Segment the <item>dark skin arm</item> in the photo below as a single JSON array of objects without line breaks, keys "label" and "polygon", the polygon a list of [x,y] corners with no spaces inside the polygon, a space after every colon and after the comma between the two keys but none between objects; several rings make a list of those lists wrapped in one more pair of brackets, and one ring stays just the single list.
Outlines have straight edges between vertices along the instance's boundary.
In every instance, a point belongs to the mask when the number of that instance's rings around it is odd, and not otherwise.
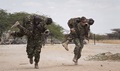
[{"label": "dark skin arm", "polygon": [[23,37],[24,36],[24,32],[21,30],[18,32],[12,32],[11,35],[15,37]]}]

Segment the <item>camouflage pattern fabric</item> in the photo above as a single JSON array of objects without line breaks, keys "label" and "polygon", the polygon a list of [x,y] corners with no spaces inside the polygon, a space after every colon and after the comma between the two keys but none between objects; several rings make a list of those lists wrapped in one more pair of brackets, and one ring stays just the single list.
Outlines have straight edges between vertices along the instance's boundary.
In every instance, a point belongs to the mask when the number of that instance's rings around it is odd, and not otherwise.
[{"label": "camouflage pattern fabric", "polygon": [[78,23],[78,25],[77,23],[75,27],[76,29],[76,33],[72,36],[74,37],[73,41],[75,45],[74,53],[77,57],[75,58],[78,59],[81,57],[81,52],[84,45],[83,43],[85,32],[85,27],[83,25],[82,27],[80,23]]},{"label": "camouflage pattern fabric", "polygon": [[[67,23],[70,29],[74,28],[76,26],[74,25],[80,23],[80,17],[76,17],[78,18],[72,18],[67,22],[69,23]],[[87,24],[84,26],[85,30],[83,36],[84,34],[84,39],[85,39],[89,40],[90,32],[90,26],[91,25]],[[70,43],[72,41],[74,37],[73,36],[75,32],[71,32],[70,30],[70,32],[67,36],[66,38],[65,36],[65,41],[64,39],[63,43],[67,41],[67,39]],[[79,33],[81,33],[80,31]]]},{"label": "camouflage pattern fabric", "polygon": [[24,35],[28,36],[27,37],[27,47],[26,51],[28,56],[28,58],[33,58],[34,55],[35,57],[34,61],[37,63],[39,62],[41,49],[42,47],[42,40],[43,42],[42,37],[42,33],[44,33],[46,29],[45,25],[46,27],[46,19],[48,18],[41,16],[37,15],[33,15],[31,16],[26,16],[28,17],[24,18],[23,23],[24,24],[16,26],[21,30],[18,32],[12,33],[12,35],[18,37],[22,37]]}]

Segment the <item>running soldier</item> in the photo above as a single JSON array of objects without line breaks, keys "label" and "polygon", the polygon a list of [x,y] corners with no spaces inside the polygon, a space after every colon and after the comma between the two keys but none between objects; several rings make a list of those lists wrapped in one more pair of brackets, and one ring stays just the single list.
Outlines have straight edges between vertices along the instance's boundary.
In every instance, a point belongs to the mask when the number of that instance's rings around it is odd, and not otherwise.
[{"label": "running soldier", "polygon": [[38,69],[39,68],[38,63],[40,58],[40,54],[43,42],[42,35],[44,33],[47,31],[46,25],[48,25],[52,24],[52,20],[53,19],[49,18],[43,16],[38,15],[34,15],[26,17],[23,21],[23,25],[22,25],[17,21],[11,28],[17,27],[21,30],[18,32],[11,33],[12,36],[21,37],[25,35],[26,37],[27,35],[27,46],[26,50],[29,60],[30,64],[33,64],[33,56],[34,58],[35,64],[35,68]]},{"label": "running soldier", "polygon": [[[68,21],[68,25],[70,28],[70,33],[65,42],[64,42],[67,46],[69,42],[73,40],[74,44],[75,44],[74,55],[73,61],[76,65],[78,62],[78,60],[81,56],[81,52],[84,45],[83,40],[86,38],[88,38],[88,33],[90,29],[89,30],[90,26],[89,27],[90,23],[89,25],[90,21],[89,19],[89,21],[84,17],[80,17],[82,18],[73,18]],[[67,49],[69,48],[65,47],[66,50],[69,50]],[[94,23],[93,20],[92,23]]]}]

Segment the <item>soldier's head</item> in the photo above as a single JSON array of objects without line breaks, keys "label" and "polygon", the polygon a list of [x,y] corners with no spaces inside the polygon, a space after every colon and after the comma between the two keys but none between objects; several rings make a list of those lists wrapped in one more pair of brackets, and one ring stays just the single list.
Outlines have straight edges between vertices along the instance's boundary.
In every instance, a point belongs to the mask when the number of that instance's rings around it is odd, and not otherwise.
[{"label": "soldier's head", "polygon": [[31,24],[29,23],[31,22],[30,15],[29,15],[24,18],[23,19],[23,23],[27,24]]},{"label": "soldier's head", "polygon": [[81,19],[80,17],[77,17],[76,20],[77,23],[79,23]]},{"label": "soldier's head", "polygon": [[35,25],[41,24],[40,23],[42,20],[40,16],[39,15],[35,15],[34,18],[33,22],[34,22]]},{"label": "soldier's head", "polygon": [[89,20],[88,18],[88,23],[89,25],[93,25],[94,23],[94,21],[91,17]]},{"label": "soldier's head", "polygon": [[83,26],[87,24],[87,21],[86,16],[85,18],[84,16],[80,18],[80,22],[82,26],[83,24]]},{"label": "soldier's head", "polygon": [[49,25],[53,23],[52,18],[47,18],[46,21],[46,25]]}]

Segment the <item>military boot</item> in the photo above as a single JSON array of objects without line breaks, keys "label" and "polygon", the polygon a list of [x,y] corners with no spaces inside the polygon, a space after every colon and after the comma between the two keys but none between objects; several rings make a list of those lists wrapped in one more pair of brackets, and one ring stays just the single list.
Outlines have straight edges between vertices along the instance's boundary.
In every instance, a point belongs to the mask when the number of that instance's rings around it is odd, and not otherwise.
[{"label": "military boot", "polygon": [[73,61],[75,64],[76,66],[78,63],[77,55],[75,55],[73,59]]},{"label": "military boot", "polygon": [[17,26],[21,24],[17,21],[16,22],[11,28],[17,27]]},{"label": "military boot", "polygon": [[33,64],[33,58],[29,58],[30,65],[31,64]]},{"label": "military boot", "polygon": [[62,46],[68,51],[69,51],[68,46],[69,41],[68,40],[64,42],[63,41]]},{"label": "military boot", "polygon": [[35,63],[35,69],[39,69],[38,63]]}]

